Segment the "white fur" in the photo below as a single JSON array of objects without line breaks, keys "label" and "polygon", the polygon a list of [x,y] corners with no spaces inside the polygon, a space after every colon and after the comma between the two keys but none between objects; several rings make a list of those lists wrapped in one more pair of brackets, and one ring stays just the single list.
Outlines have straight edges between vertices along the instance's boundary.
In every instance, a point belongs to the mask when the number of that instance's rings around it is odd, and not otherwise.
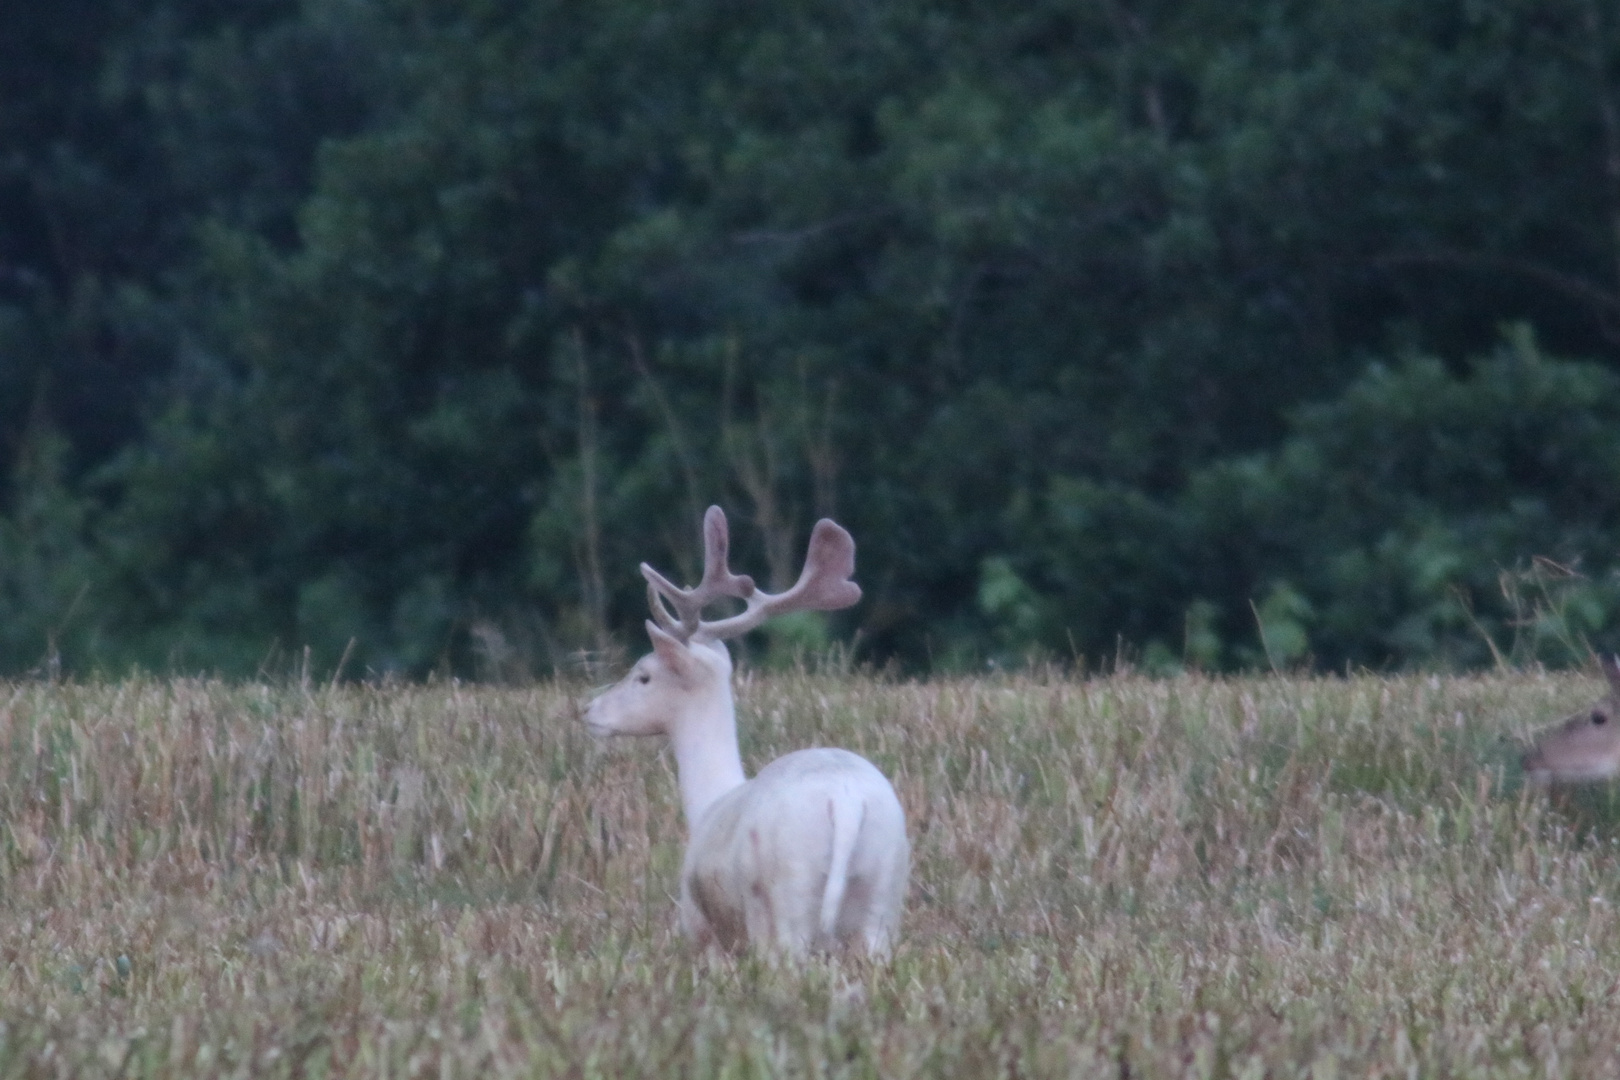
[{"label": "white fur", "polygon": [[697,638],[686,644],[649,621],[654,651],[641,659],[622,681],[591,701],[585,720],[597,735],[668,735],[674,749],[689,840],[681,875],[680,914],[682,927],[694,941],[736,951],[749,944],[776,948],[792,955],[857,945],[874,956],[887,954],[898,932],[911,857],[903,811],[890,783],[872,763],[849,751],[828,748],[801,750],[776,759],[748,781],[738,752],[730,657],[724,642]]}]

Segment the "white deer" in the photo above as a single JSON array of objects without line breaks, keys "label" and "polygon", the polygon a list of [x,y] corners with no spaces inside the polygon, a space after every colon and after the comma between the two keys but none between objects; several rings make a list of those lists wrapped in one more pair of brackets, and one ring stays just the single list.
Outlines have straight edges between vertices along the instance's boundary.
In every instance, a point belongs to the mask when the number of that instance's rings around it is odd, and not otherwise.
[{"label": "white deer", "polygon": [[[846,749],[820,748],[792,752],[766,765],[751,781],[745,777],[738,748],[730,655],[725,642],[780,614],[800,610],[834,610],[855,604],[862,592],[852,580],[855,543],[845,530],[827,518],[815,524],[801,577],[793,587],[774,596],[756,588],[751,578],[727,569],[728,529],[723,511],[711,506],[704,517],[705,563],[701,583],[690,590],[677,587],[643,563],[653,617],[645,624],[653,646],[623,680],[594,698],[585,709],[585,722],[598,735],[667,735],[672,744],[689,838],[681,875],[679,909],[682,928],[694,942],[736,951],[752,943],[795,955],[859,945],[872,955],[886,955],[898,932],[909,870],[910,851],[903,810],[889,781],[873,764]],[[713,622],[700,619],[704,606],[727,596],[746,602],[743,612]]]}]

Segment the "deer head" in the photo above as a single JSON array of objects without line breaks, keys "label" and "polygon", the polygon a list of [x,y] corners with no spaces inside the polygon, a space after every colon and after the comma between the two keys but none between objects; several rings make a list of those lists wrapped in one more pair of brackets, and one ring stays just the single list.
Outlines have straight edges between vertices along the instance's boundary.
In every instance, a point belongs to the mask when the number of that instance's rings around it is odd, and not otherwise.
[{"label": "deer head", "polygon": [[[700,778],[714,772],[705,763],[735,757],[734,715],[730,685],[731,660],[724,642],[756,628],[774,616],[801,610],[834,610],[855,604],[862,592],[850,578],[854,570],[854,543],[847,531],[827,518],[815,524],[802,573],[794,586],[776,595],[759,590],[751,577],[732,573],[728,567],[729,531],[722,509],[711,505],[704,517],[705,568],[697,586],[679,588],[645,562],[640,568],[647,583],[651,618],[645,623],[654,650],[639,660],[624,679],[594,699],[586,709],[586,723],[599,735],[669,735],[679,756],[685,754]],[[702,619],[704,608],[726,599],[743,601],[742,612],[710,621]]]},{"label": "deer head", "polygon": [[1608,656],[1599,660],[1609,687],[1609,693],[1591,707],[1568,718],[1539,738],[1523,759],[1523,767],[1531,778],[1539,782],[1586,782],[1611,779],[1620,772],[1620,657]]}]

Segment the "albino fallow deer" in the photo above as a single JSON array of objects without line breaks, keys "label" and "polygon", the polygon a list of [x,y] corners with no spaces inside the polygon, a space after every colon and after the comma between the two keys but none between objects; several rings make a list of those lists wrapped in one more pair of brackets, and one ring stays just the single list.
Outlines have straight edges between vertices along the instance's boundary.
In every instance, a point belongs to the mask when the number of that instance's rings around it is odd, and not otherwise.
[{"label": "albino fallow deer", "polygon": [[[597,735],[667,735],[672,745],[689,839],[681,874],[679,908],[682,928],[694,942],[735,951],[751,944],[798,954],[856,946],[875,956],[887,954],[897,934],[908,880],[910,852],[903,810],[888,779],[869,761],[845,749],[819,748],[792,752],[766,765],[751,781],[745,777],[738,748],[730,655],[724,642],[792,610],[836,610],[854,604],[862,593],[852,579],[855,543],[845,530],[827,518],[816,523],[800,580],[784,592],[769,595],[727,567],[728,529],[723,511],[711,506],[704,517],[705,561],[701,582],[691,590],[677,587],[645,563],[641,565],[653,618],[645,624],[654,650],[637,662],[625,678],[588,702],[585,723]],[[744,601],[744,611],[715,621],[701,620],[703,608],[725,597]]]},{"label": "albino fallow deer", "polygon": [[1599,659],[1610,692],[1591,707],[1568,718],[1539,738],[1522,760],[1527,777],[1538,782],[1576,783],[1611,779],[1620,773],[1620,657],[1611,656]]}]

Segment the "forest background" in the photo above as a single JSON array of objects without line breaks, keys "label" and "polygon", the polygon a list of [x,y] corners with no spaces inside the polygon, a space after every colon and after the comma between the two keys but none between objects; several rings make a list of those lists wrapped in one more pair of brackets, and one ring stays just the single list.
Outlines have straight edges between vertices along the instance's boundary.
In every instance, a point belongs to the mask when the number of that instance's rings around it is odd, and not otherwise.
[{"label": "forest background", "polygon": [[645,612],[637,561],[694,573],[701,508],[717,501],[732,511],[741,564],[780,586],[794,575],[812,519],[833,514],[857,536],[866,601],[850,613],[777,631],[772,654],[839,639],[863,662],[957,671],[1040,659],[1169,668],[1466,668],[1519,659],[1563,664],[1620,644],[1620,10],[1596,0],[1329,0],[1325,2],[694,0],[9,0],[0,19],[0,672],[347,672],[526,677],[631,638]]}]

